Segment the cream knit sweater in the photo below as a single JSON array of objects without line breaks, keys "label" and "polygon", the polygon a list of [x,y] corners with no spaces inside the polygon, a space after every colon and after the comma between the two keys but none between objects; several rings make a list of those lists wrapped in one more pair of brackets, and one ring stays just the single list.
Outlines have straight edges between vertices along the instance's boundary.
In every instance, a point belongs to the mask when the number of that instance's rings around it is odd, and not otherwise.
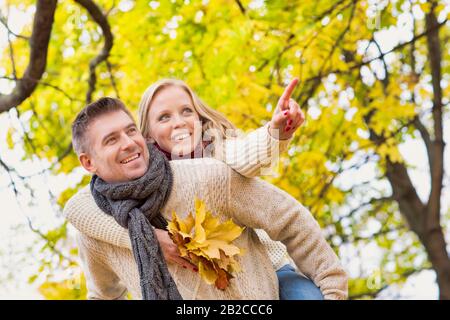
[{"label": "cream knit sweater", "polygon": [[[248,179],[237,173],[224,163],[210,158],[171,161],[174,180],[172,193],[162,211],[163,216],[170,221],[173,210],[183,218],[194,209],[194,198],[198,197],[206,203],[207,208],[219,217],[222,222],[231,217],[238,225],[247,227],[234,243],[244,249],[246,253],[238,259],[243,271],[237,273],[226,290],[222,291],[204,282],[197,273],[182,268],[175,264],[168,264],[169,269],[184,299],[278,299],[278,283],[275,271],[264,247],[253,229],[263,229],[273,239],[284,243],[300,271],[310,278],[320,288],[326,299],[345,299],[347,295],[347,276],[334,252],[324,239],[319,226],[307,209],[286,192],[258,178]],[[78,238],[80,256],[86,276],[89,298],[106,299],[123,298],[127,288],[134,298],[141,299],[138,271],[131,250],[115,246],[80,234]],[[67,217],[80,216],[80,212],[89,212],[92,216],[83,218],[88,225],[92,225],[95,219],[105,226],[101,232],[108,233],[111,226],[110,218],[97,207],[88,187],[85,187],[69,200],[64,210]],[[115,234],[120,237],[115,240],[123,243],[129,234],[115,230]]]},{"label": "cream knit sweater", "polygon": [[[215,150],[215,158],[223,161],[236,171],[246,177],[254,177],[272,173],[271,169],[278,163],[279,154],[287,149],[291,139],[285,140],[279,140],[272,137],[268,131],[268,125],[267,125],[251,132],[244,137],[240,137],[236,139],[228,139]],[[131,244],[127,230],[123,228],[115,222],[113,218],[98,210],[88,211],[78,210],[66,215],[66,218],[80,231],[84,234],[93,238],[124,248],[131,249]],[[287,253],[286,247],[280,242],[275,242],[262,230],[255,230],[261,241],[265,246],[275,270],[277,270],[291,261]]]}]

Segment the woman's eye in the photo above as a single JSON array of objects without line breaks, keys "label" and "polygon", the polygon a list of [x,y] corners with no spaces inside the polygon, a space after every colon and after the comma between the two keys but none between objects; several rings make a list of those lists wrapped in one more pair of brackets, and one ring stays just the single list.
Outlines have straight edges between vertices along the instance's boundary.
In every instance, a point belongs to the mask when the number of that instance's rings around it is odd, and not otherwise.
[{"label": "woman's eye", "polygon": [[193,112],[194,111],[190,108],[186,108],[182,111],[185,113],[189,113],[189,114]]},{"label": "woman's eye", "polygon": [[170,118],[169,117],[167,114],[163,114],[165,115],[161,115],[158,120],[160,121],[164,121]]}]

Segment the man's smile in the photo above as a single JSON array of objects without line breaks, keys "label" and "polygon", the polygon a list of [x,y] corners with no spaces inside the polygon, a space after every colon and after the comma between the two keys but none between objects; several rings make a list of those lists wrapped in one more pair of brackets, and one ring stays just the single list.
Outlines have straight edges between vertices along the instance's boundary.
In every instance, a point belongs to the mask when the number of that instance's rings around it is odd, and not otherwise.
[{"label": "man's smile", "polygon": [[138,153],[133,155],[132,155],[121,161],[120,162],[120,163],[125,164],[126,164],[135,160],[139,158],[140,157],[140,153]]}]

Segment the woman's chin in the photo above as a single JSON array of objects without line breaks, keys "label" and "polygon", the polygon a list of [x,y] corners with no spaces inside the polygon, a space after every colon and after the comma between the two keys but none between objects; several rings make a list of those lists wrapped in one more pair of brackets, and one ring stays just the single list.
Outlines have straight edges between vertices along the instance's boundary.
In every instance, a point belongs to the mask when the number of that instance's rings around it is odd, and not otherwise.
[{"label": "woman's chin", "polygon": [[193,143],[188,142],[187,143],[179,144],[178,144],[172,148],[172,155],[180,157],[188,156],[189,155],[193,152],[194,148],[192,144]]}]

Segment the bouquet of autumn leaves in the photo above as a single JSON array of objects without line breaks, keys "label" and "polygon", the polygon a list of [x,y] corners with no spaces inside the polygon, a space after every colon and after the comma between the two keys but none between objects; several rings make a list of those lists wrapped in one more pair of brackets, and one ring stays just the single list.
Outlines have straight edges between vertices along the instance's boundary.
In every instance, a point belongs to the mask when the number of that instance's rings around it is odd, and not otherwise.
[{"label": "bouquet of autumn leaves", "polygon": [[243,254],[243,250],[232,244],[235,239],[239,237],[244,229],[238,226],[230,219],[223,223],[210,212],[206,210],[205,203],[198,199],[195,199],[195,216],[190,212],[184,220],[180,219],[174,211],[172,214],[172,220],[168,224],[168,230],[171,237],[174,242],[178,247],[181,256],[185,258],[198,267],[200,276],[209,284],[215,284],[216,288],[223,290],[227,288],[234,272],[240,272],[240,267],[234,257]]}]

